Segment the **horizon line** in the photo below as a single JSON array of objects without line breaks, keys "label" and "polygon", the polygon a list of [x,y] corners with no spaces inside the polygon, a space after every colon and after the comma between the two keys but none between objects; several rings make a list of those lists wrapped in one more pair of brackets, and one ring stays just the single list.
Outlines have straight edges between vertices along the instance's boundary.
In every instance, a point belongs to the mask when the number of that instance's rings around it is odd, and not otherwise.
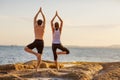
[{"label": "horizon line", "polygon": [[[87,45],[89,46],[85,46],[73,45],[65,45],[63,46],[72,47],[102,47],[107,48],[105,47],[116,48],[120,48],[120,44],[116,44],[114,45],[102,46],[91,46]],[[0,46],[14,46],[12,47],[17,46],[27,46],[25,45],[4,45],[0,44]],[[48,46],[44,46],[47,47],[51,47],[53,45],[46,45]]]}]

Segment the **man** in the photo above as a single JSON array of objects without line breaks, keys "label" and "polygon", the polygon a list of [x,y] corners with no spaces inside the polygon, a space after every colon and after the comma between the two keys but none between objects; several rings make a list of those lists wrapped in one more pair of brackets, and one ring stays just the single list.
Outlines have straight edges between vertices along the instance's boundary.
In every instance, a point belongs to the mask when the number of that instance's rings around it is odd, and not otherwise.
[{"label": "man", "polygon": [[[61,54],[69,54],[69,50],[67,48],[63,47],[61,43],[60,38],[62,32],[63,22],[61,18],[59,16],[57,12],[57,10],[55,15],[51,21],[51,25],[53,38],[52,44],[52,48],[54,56],[54,60],[57,68],[59,71],[59,67],[57,62],[57,58],[58,56],[56,55]],[[58,22],[55,22],[55,24],[53,24],[54,20],[57,16],[60,22],[60,27]],[[57,52],[57,48],[58,49],[62,50],[62,52]]]},{"label": "man", "polygon": [[[37,57],[37,61],[36,72],[37,70],[38,69],[41,62],[41,58],[44,46],[43,35],[44,37],[45,24],[46,22],[45,17],[42,11],[42,9],[41,7],[35,16],[34,19],[34,30],[35,38],[34,42],[33,42],[25,47],[25,51],[29,52],[29,53],[33,54]],[[43,20],[43,22],[41,19],[37,20],[37,18],[40,13],[41,13]],[[31,49],[33,49],[36,48],[37,50],[37,52],[36,52]]]}]

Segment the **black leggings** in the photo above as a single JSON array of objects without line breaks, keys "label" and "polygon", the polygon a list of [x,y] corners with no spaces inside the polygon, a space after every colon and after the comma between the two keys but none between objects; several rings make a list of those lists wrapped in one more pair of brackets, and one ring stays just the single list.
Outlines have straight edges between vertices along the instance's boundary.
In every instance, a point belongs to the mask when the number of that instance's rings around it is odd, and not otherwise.
[{"label": "black leggings", "polygon": [[56,53],[56,50],[59,49],[66,52],[66,54],[69,54],[69,50],[61,45],[62,44],[52,44],[52,49],[54,56],[54,60],[56,61],[58,57]]}]

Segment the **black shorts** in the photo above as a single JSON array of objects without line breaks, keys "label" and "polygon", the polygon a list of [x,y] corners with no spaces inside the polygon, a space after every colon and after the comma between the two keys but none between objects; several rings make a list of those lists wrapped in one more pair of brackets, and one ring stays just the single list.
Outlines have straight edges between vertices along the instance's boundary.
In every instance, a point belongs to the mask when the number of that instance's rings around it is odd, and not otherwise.
[{"label": "black shorts", "polygon": [[44,46],[44,41],[42,40],[36,39],[34,42],[26,46],[30,49],[32,49],[36,48],[38,52],[38,53],[42,54],[42,53]]},{"label": "black shorts", "polygon": [[57,60],[57,54],[56,53],[57,49],[59,49],[63,51],[66,51],[66,54],[69,54],[69,50],[61,45],[62,44],[52,44],[52,49],[54,56],[54,60]]}]

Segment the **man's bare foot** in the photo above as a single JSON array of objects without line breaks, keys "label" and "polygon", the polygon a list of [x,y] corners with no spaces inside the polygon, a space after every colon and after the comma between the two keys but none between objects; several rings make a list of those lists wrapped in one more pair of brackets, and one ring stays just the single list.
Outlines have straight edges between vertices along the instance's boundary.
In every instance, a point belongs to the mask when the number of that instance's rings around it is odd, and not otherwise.
[{"label": "man's bare foot", "polygon": [[38,69],[36,67],[35,71],[38,72]]},{"label": "man's bare foot", "polygon": [[37,58],[37,65],[35,71],[38,72],[39,67],[41,60],[40,62],[41,58],[41,55],[38,53],[35,54],[35,55]]}]

